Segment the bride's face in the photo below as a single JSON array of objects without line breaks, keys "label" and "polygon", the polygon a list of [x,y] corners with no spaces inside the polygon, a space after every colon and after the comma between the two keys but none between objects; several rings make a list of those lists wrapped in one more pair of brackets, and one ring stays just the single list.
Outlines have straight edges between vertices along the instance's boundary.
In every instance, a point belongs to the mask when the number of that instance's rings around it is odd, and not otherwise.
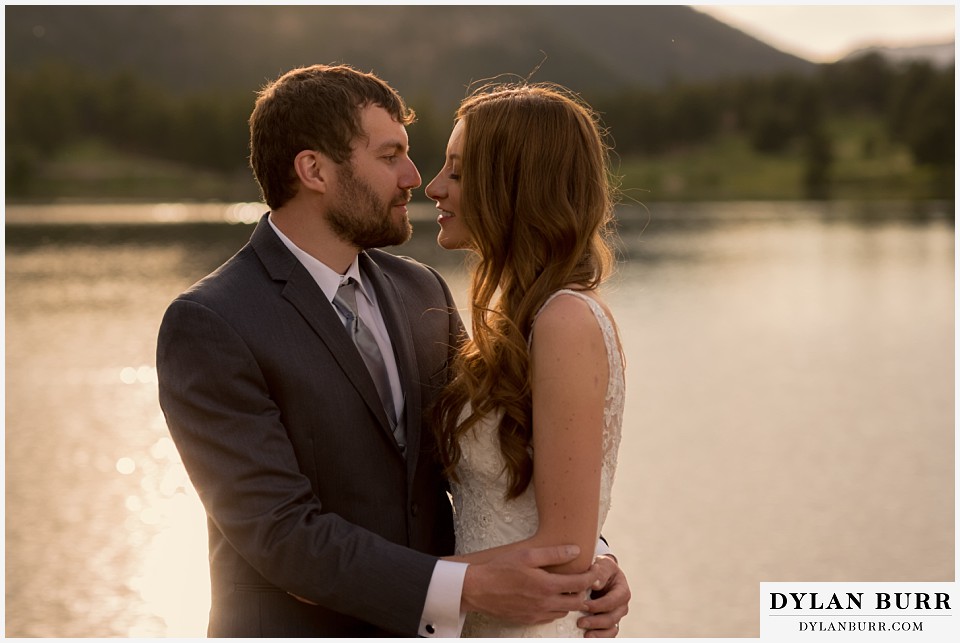
[{"label": "bride's face", "polygon": [[438,244],[445,249],[460,249],[470,246],[471,235],[461,216],[460,200],[461,194],[460,177],[464,130],[463,120],[457,122],[450,136],[447,147],[445,164],[438,174],[428,185],[425,191],[428,197],[437,202],[437,209],[441,212],[437,219],[440,226],[438,237]]}]

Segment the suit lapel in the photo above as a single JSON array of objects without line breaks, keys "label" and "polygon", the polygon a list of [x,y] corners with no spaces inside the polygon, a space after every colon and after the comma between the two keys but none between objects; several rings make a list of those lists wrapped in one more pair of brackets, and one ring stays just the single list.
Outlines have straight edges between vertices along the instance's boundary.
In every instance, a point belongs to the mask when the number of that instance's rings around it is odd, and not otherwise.
[{"label": "suit lapel", "polygon": [[392,343],[399,373],[399,377],[404,396],[404,410],[407,449],[406,455],[409,472],[415,470],[419,446],[421,426],[421,401],[420,380],[414,348],[412,331],[401,294],[389,275],[383,272],[369,253],[363,251],[360,255],[360,267],[365,278],[369,279],[375,290],[379,308]]},{"label": "suit lapel", "polygon": [[367,405],[376,416],[383,430],[393,439],[389,423],[374,383],[357,349],[332,306],[314,279],[277,236],[267,222],[265,214],[251,237],[251,244],[270,275],[276,281],[285,282],[282,294],[298,311],[324,343],[348,379],[360,393]]}]

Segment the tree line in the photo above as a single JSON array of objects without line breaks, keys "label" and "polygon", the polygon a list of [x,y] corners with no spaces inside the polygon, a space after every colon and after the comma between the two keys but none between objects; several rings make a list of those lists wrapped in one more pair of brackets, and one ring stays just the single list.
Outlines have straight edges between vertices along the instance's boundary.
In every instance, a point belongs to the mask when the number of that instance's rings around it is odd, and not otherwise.
[{"label": "tree line", "polygon": [[908,147],[916,163],[952,166],[954,162],[954,69],[936,69],[927,62],[892,64],[878,54],[870,54],[851,61],[822,65],[815,75],[782,74],[769,77],[738,79],[691,86],[678,85],[661,91],[638,89],[603,98],[598,102],[610,123],[615,123],[616,145],[623,152],[661,153],[674,146],[704,143],[727,131],[738,131],[747,135],[756,151],[773,154],[784,151],[792,142],[816,135],[828,118],[835,116],[869,116],[881,118],[890,139]]},{"label": "tree line", "polygon": [[[703,145],[729,133],[745,137],[757,153],[775,155],[799,149],[805,161],[805,184],[811,197],[824,191],[833,154],[831,137],[826,124],[833,118],[866,116],[881,120],[886,138],[907,148],[916,164],[947,168],[954,165],[954,69],[939,69],[925,62],[892,63],[876,53],[847,61],[820,66],[814,75],[794,73],[693,84],[677,83],[662,89],[634,88],[585,98],[599,111],[613,135],[618,156],[658,155],[679,147]],[[6,93],[6,177],[8,194],[15,195],[36,177],[46,161],[69,147],[92,139],[119,151],[215,171],[235,171],[245,166],[247,154],[247,121],[254,102],[254,91],[173,93],[130,71],[103,77],[61,62],[45,64],[30,70],[8,70]],[[452,123],[453,106],[439,110],[427,96],[409,99],[419,117],[410,134],[424,177],[439,164]],[[871,142],[867,140],[863,154],[869,154]]]},{"label": "tree line", "polygon": [[[658,155],[680,146],[692,146],[710,143],[726,133],[743,136],[757,154],[776,156],[792,152],[800,154],[804,163],[803,188],[808,197],[828,196],[831,167],[835,157],[834,140],[828,124],[838,118],[868,118],[883,124],[880,133],[888,142],[905,146],[915,164],[945,171],[955,164],[954,127],[954,68],[938,69],[927,62],[891,63],[877,53],[854,59],[820,66],[814,75],[781,74],[763,78],[744,78],[697,85],[678,85],[663,91],[636,89],[605,97],[597,103],[612,126],[617,149],[621,156],[636,153]],[[870,157],[882,143],[877,133],[863,140],[862,157]]]}]

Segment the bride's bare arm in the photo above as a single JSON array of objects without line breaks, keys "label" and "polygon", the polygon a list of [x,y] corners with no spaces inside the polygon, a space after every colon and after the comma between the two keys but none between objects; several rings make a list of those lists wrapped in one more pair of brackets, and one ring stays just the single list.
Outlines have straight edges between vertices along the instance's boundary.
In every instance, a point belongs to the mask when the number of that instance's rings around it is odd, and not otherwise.
[{"label": "bride's bare arm", "polygon": [[454,558],[467,563],[485,563],[503,553],[526,548],[574,544],[579,546],[580,554],[575,560],[546,569],[566,573],[580,573],[590,568],[596,544],[602,450],[603,414],[608,378],[608,365],[602,332],[588,304],[577,297],[560,295],[545,308],[535,322],[531,351],[533,418],[534,481],[539,521],[538,531],[528,539],[507,545]]}]

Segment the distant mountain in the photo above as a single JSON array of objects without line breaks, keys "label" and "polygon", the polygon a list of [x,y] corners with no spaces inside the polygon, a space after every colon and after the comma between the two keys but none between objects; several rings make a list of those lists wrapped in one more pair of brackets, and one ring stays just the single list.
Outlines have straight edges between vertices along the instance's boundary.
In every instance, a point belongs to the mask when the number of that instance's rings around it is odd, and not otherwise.
[{"label": "distant mountain", "polygon": [[6,70],[27,69],[47,59],[63,60],[102,73],[128,68],[170,89],[186,91],[201,88],[252,90],[291,67],[319,62],[341,61],[378,73],[408,97],[431,96],[442,105],[462,97],[469,83],[507,72],[524,78],[540,65],[533,79],[559,82],[585,94],[636,85],[655,87],[676,81],[694,81],[789,71],[808,72],[816,65],[773,48],[725,24],[684,6],[170,6],[9,6],[5,8]]},{"label": "distant mountain", "polygon": [[874,53],[879,54],[891,62],[899,63],[915,61],[926,61],[939,68],[944,69],[955,63],[955,42],[933,44],[905,47],[884,47],[880,46],[861,48],[845,56],[843,60],[850,60]]}]

